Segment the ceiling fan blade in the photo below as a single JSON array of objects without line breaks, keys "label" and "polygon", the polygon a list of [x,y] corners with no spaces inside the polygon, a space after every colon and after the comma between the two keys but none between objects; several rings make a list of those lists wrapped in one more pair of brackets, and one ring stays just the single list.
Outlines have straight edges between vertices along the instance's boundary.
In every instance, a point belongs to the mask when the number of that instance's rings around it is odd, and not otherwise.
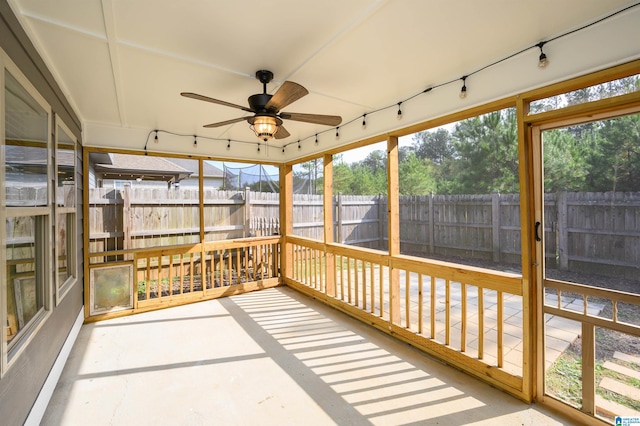
[{"label": "ceiling fan blade", "polygon": [[274,134],[274,138],[277,139],[282,139],[286,138],[290,136],[290,134],[283,126],[279,126],[279,127],[278,131]]},{"label": "ceiling fan blade", "polygon": [[255,112],[250,109],[246,107],[238,105],[224,101],[212,98],[194,93],[188,92],[182,92],[181,95],[185,97],[208,102],[225,106],[240,109],[244,111],[251,112]]},{"label": "ceiling fan blade", "polygon": [[296,83],[289,81],[285,81],[267,103],[265,108],[276,112],[299,99],[305,96],[309,93],[306,88]]},{"label": "ceiling fan blade", "polygon": [[202,127],[209,128],[214,128],[223,126],[247,120],[247,118],[251,118],[249,117],[240,117],[233,119],[219,122],[205,125]]},{"label": "ceiling fan blade", "polygon": [[342,122],[342,118],[340,116],[328,115],[311,114],[297,113],[290,113],[288,112],[279,114],[280,118],[285,119],[296,121],[325,125],[330,126],[337,126]]}]

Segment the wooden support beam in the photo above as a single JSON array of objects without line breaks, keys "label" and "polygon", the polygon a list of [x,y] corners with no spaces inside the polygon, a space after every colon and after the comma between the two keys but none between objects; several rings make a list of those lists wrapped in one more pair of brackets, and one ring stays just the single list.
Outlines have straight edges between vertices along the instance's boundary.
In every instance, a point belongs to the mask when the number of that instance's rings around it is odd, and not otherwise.
[{"label": "wooden support beam", "polygon": [[[387,213],[388,217],[388,250],[391,257],[398,255],[400,251],[399,222],[399,186],[398,163],[398,137],[390,136],[387,141],[387,164],[388,192],[387,203],[388,209]],[[401,316],[400,313],[400,285],[399,270],[390,266],[389,280],[390,320],[391,324],[399,325]]]},{"label": "wooden support beam", "polygon": [[293,232],[292,216],[293,198],[293,170],[292,165],[282,165],[279,170],[280,174],[279,180],[280,184],[280,232],[282,236],[280,259],[281,267],[281,275],[285,277],[292,277],[293,271],[293,246],[286,240]]},{"label": "wooden support beam", "polygon": [[[323,191],[324,213],[324,240],[325,244],[334,242],[333,193],[333,155],[324,155],[323,163],[324,171],[323,169],[324,186]],[[335,263],[334,254],[325,252],[325,286],[326,294],[335,298]]]}]

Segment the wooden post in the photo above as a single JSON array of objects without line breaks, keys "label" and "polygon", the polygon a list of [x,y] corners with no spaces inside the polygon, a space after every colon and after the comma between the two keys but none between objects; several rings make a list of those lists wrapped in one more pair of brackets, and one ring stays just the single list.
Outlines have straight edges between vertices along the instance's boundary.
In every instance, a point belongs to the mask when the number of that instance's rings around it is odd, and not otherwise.
[{"label": "wooden post", "polygon": [[[333,242],[334,235],[333,226],[333,198],[332,194],[333,188],[333,168],[332,155],[328,154],[324,155],[323,166],[324,186],[323,191],[324,213],[324,240],[325,244]],[[335,297],[335,262],[334,255],[325,251],[324,255],[325,261],[325,289],[327,296]]]},{"label": "wooden post", "polygon": [[342,194],[340,191],[337,195],[337,208],[336,212],[337,218],[337,241],[342,244],[344,243],[343,236],[343,231],[342,226],[343,228],[342,211],[343,208],[342,203]]},{"label": "wooden post", "polygon": [[291,165],[282,165],[279,170],[280,174],[279,178],[280,186],[280,221],[281,243],[280,264],[281,262],[281,275],[287,278],[291,278],[293,273],[293,245],[287,242],[287,237],[292,234],[293,229],[292,222],[293,192],[293,173]]},{"label": "wooden post", "polygon": [[492,194],[492,235],[493,257],[493,262],[499,262],[501,258],[500,247],[500,195],[498,191],[494,191]]},{"label": "wooden post", "polygon": [[435,224],[434,222],[435,218],[434,209],[434,195],[431,191],[429,198],[428,205],[428,227],[429,237],[429,253],[432,254],[434,253],[435,228]]},{"label": "wooden post", "polygon": [[[128,250],[132,248],[131,233],[132,224],[131,211],[131,183],[124,183],[123,200],[123,211],[122,215],[123,227],[123,250]],[[129,260],[131,255],[126,255],[125,259]]]},{"label": "wooden post", "polygon": [[595,414],[595,333],[595,325],[584,322],[582,324],[582,410],[587,413],[593,415]]},{"label": "wooden post", "polygon": [[251,195],[250,188],[246,187],[244,191],[244,238],[251,236]]},{"label": "wooden post", "polygon": [[[203,161],[205,160],[200,159],[199,163],[199,234],[201,251],[200,252],[200,269],[202,288],[202,295],[205,296],[206,292],[206,267],[205,238],[205,225],[204,202],[204,181],[203,177],[204,173],[204,168]],[[193,277],[194,272],[192,266],[190,274]],[[213,270],[212,273],[212,288],[214,287],[213,278]]]},{"label": "wooden post", "polygon": [[557,193],[557,214],[558,218],[557,223],[557,233],[558,237],[557,248],[560,261],[559,268],[562,270],[568,270],[568,228],[567,205],[567,191],[562,191]]},{"label": "wooden post", "polygon": [[[387,214],[388,222],[388,246],[389,256],[392,258],[400,253],[399,226],[399,186],[398,163],[398,137],[393,136],[389,136],[387,140],[388,162],[387,166],[388,180],[388,193],[387,202],[388,210]],[[390,266],[389,279],[390,323],[400,325],[400,293],[399,270]]]},{"label": "wooden post", "polygon": [[384,241],[384,217],[387,215],[383,207],[382,200],[382,195],[380,192],[378,195],[378,219],[379,227],[378,225],[379,241],[379,245],[377,249],[384,250],[385,246]]},{"label": "wooden post", "polygon": [[538,300],[538,291],[537,264],[541,262],[538,258],[537,245],[533,237],[533,226],[536,219],[536,191],[533,140],[533,135],[530,127],[524,123],[524,119],[529,113],[529,104],[519,97],[516,100],[516,110],[518,137],[518,157],[520,192],[521,255],[522,275],[522,288],[523,292],[522,301],[523,317],[522,321],[523,337],[522,372],[523,379],[522,390],[523,397],[530,402],[538,392],[538,385],[542,391],[542,374],[538,375],[538,371],[544,373],[543,354],[543,346],[539,338],[538,328],[541,324],[542,310]]}]

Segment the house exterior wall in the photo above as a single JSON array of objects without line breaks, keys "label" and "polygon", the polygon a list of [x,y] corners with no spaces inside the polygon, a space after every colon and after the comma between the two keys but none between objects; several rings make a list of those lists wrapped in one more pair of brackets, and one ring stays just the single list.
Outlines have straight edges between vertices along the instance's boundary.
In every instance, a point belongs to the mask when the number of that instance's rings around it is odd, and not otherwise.
[{"label": "house exterior wall", "polygon": [[[82,247],[83,241],[82,226],[83,220],[82,195],[83,191],[82,176],[82,151],[80,143],[81,129],[79,119],[73,111],[44,62],[35,49],[6,1],[0,0],[0,48],[50,106],[52,115],[63,121],[79,142],[76,151],[76,227],[75,232],[76,252],[71,254],[77,259],[77,279],[66,292],[64,297],[55,298],[55,284],[50,284],[48,291],[53,292],[52,301],[46,315],[26,341],[24,345],[8,364],[3,363],[0,379],[0,423],[7,425],[16,425],[23,424],[29,415],[53,366],[83,307],[83,264]],[[50,218],[55,218],[54,201],[50,201],[48,205]],[[5,226],[5,217],[0,217],[1,221],[0,226]],[[56,264],[52,261],[45,264],[44,268]],[[0,99],[4,106],[4,87]],[[6,287],[5,278],[1,277],[2,287]],[[51,131],[55,132],[56,126],[51,126]],[[1,338],[5,339],[4,329]],[[1,297],[6,297],[4,290]],[[1,308],[7,304],[0,303]]]}]

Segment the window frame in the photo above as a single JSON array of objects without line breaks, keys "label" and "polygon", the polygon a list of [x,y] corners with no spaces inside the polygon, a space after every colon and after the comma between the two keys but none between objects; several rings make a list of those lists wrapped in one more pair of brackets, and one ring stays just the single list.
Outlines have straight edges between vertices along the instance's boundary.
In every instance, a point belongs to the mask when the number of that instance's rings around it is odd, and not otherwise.
[{"label": "window frame", "polygon": [[53,195],[54,216],[53,214],[54,235],[58,235],[59,231],[58,226],[58,219],[59,215],[65,215],[66,230],[67,271],[71,270],[64,282],[60,283],[60,277],[58,273],[58,260],[60,255],[58,244],[54,244],[54,251],[53,262],[56,273],[53,274],[53,288],[55,293],[56,305],[59,305],[70,289],[74,286],[78,279],[77,242],[77,214],[78,196],[77,192],[78,184],[78,163],[77,159],[78,151],[78,141],[69,128],[60,117],[57,113],[55,116],[55,143],[53,149],[55,154],[54,169],[55,183],[54,192],[58,190],[59,180],[59,161],[58,154],[60,133],[63,131],[73,144],[73,186],[72,190],[73,194],[73,206],[59,206],[57,198],[57,192]]},{"label": "window frame", "polygon": [[[8,72],[47,114],[46,151],[47,164],[46,168],[47,196],[47,202],[45,206],[22,207],[7,207],[6,202],[6,186],[0,183],[0,245],[5,249],[7,244],[6,221],[9,218],[25,216],[32,217],[36,220],[34,240],[35,250],[35,268],[42,268],[42,307],[16,335],[10,344],[7,340],[8,306],[6,284],[0,287],[0,322],[2,326],[0,333],[0,378],[4,376],[34,338],[51,314],[53,307],[52,282],[52,250],[53,240],[51,234],[52,202],[54,204],[52,183],[53,175],[52,130],[53,112],[51,107],[13,61],[0,48],[0,84],[2,91],[0,98],[0,132],[2,136],[0,140],[0,182],[6,182],[5,176],[6,162],[5,150],[6,142],[6,133],[5,76]],[[0,251],[0,276],[7,277],[7,263],[6,249]],[[40,241],[40,247],[35,243]]]}]

